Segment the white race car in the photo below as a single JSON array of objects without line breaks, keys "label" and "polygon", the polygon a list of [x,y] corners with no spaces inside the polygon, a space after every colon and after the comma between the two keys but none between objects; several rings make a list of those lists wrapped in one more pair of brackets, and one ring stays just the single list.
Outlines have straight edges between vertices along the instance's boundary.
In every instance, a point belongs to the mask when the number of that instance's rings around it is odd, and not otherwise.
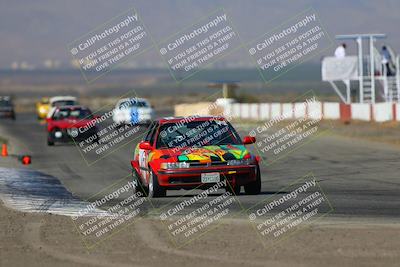
[{"label": "white race car", "polygon": [[49,100],[49,104],[50,108],[48,114],[47,113],[47,118],[51,118],[53,115],[57,107],[64,106],[71,106],[78,105],[78,102],[76,97],[70,96],[54,96],[56,97],[51,97]]},{"label": "white race car", "polygon": [[113,122],[119,125],[130,124],[149,124],[152,122],[154,115],[154,111],[150,104],[146,99],[140,98],[125,98],[118,101],[113,111]]}]

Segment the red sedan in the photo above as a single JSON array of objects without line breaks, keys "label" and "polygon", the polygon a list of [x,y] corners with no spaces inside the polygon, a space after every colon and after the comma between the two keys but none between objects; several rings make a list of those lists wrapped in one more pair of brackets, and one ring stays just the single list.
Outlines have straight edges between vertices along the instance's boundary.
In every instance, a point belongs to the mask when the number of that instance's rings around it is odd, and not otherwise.
[{"label": "red sedan", "polygon": [[70,142],[73,140],[78,141],[86,139],[90,137],[94,140],[97,140],[97,131],[95,118],[92,113],[88,108],[81,106],[62,106],[56,108],[51,118],[46,118],[47,124],[47,130],[48,134],[47,143],[49,146],[53,146],[57,142]]},{"label": "red sedan", "polygon": [[150,197],[164,197],[167,190],[190,189],[198,188],[205,189],[224,181],[226,185],[225,189],[239,195],[242,185],[246,194],[260,194],[261,181],[258,158],[245,149],[245,145],[254,143],[256,138],[247,136],[242,140],[230,123],[222,117],[188,117],[186,118],[163,118],[154,122],[141,142],[136,146],[134,158],[131,162],[133,173],[139,189]]}]

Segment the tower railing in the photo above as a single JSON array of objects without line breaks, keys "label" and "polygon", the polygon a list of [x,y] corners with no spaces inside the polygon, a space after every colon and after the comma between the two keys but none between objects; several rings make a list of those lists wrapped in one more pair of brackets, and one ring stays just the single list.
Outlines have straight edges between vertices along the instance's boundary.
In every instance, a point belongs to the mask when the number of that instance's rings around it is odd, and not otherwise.
[{"label": "tower railing", "polygon": [[400,57],[398,54],[396,57],[396,79],[397,95],[397,101],[400,102]]}]

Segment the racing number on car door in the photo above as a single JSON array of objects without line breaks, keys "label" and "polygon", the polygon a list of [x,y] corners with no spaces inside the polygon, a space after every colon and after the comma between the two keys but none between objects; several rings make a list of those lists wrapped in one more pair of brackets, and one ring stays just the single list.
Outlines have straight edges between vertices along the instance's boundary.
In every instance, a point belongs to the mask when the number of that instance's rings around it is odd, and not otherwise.
[{"label": "racing number on car door", "polygon": [[[148,183],[149,179],[148,160],[148,158],[150,151],[139,149],[139,165],[141,177]],[[149,129],[148,133],[143,140],[148,142],[152,145],[154,141],[154,136],[158,127],[158,123],[154,123]]]},{"label": "racing number on car door", "polygon": [[141,149],[139,149],[139,164],[141,175],[144,178],[142,179],[148,181],[148,171],[145,170],[149,167],[147,165],[148,151]]}]

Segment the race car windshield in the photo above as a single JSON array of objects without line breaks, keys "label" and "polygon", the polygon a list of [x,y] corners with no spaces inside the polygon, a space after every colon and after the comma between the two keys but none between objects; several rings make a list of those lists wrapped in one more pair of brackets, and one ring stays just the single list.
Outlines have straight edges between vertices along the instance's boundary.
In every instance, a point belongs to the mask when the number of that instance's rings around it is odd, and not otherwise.
[{"label": "race car windshield", "polygon": [[86,109],[77,109],[73,110],[69,109],[63,109],[65,110],[60,110],[54,114],[54,119],[56,120],[60,120],[65,118],[78,119],[92,119],[93,117],[91,111]]},{"label": "race car windshield", "polygon": [[242,144],[239,136],[230,124],[225,121],[217,120],[209,120],[205,121],[195,121],[184,123],[170,123],[161,125],[156,144],[157,148],[191,147],[198,147],[215,145]]},{"label": "race car windshield", "polygon": [[67,100],[65,101],[59,101],[53,102],[53,104],[52,105],[57,107],[62,106],[69,106],[76,105],[76,102],[72,100]]}]

